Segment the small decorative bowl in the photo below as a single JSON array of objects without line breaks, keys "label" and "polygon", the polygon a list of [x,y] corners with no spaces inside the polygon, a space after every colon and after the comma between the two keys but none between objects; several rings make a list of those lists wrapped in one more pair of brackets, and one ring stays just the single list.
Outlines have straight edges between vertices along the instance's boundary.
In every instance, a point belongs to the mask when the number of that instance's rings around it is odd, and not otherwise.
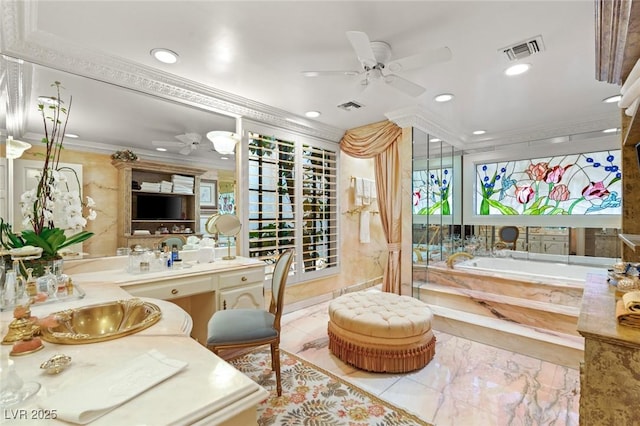
[{"label": "small decorative bowl", "polygon": [[71,357],[62,354],[58,354],[53,356],[45,362],[41,364],[40,368],[45,370],[49,374],[57,374],[64,370],[71,362]]}]

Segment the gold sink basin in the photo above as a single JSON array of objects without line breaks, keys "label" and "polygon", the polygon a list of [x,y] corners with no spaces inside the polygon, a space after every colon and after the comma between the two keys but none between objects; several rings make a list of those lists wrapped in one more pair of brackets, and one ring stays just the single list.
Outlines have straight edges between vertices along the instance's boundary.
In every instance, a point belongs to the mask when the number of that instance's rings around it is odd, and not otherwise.
[{"label": "gold sink basin", "polygon": [[62,344],[82,344],[98,342],[116,339],[144,330],[157,322],[161,317],[161,310],[157,305],[134,298],[132,299],[115,301],[57,312],[51,315],[56,319],[58,325],[54,327],[42,327],[40,331],[42,339],[48,342]]}]

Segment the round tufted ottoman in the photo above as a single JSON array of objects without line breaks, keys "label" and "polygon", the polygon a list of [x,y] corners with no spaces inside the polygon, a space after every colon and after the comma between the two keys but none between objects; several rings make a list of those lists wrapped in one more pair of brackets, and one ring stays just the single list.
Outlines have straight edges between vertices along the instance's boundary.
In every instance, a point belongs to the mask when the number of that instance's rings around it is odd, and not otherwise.
[{"label": "round tufted ottoman", "polygon": [[435,337],[431,329],[432,313],[426,304],[412,297],[377,291],[366,291],[346,294],[339,297],[330,302],[328,329],[330,351],[343,361],[360,369],[377,372],[406,372],[422,368],[435,356]]}]

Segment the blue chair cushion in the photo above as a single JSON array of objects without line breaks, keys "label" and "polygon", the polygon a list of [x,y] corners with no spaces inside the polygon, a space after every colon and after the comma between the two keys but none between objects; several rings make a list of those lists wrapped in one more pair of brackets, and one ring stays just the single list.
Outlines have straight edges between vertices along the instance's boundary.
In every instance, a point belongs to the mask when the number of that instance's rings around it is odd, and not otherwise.
[{"label": "blue chair cushion", "polygon": [[276,337],[278,334],[277,330],[273,327],[274,319],[274,315],[265,310],[257,309],[232,309],[215,312],[209,321],[208,326],[208,335],[207,344],[213,346],[217,345],[250,342]]}]

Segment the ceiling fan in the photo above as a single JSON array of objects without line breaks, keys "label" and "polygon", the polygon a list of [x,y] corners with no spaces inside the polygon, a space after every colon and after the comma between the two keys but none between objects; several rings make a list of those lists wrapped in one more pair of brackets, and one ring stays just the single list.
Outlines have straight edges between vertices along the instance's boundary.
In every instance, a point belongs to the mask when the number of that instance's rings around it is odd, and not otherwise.
[{"label": "ceiling fan", "polygon": [[302,74],[307,77],[330,76],[350,76],[359,75],[364,76],[360,83],[366,86],[376,80],[380,80],[392,87],[414,97],[421,95],[426,89],[420,85],[399,76],[395,73],[411,69],[422,68],[435,64],[445,62],[451,59],[451,50],[447,47],[442,47],[395,60],[390,60],[392,53],[390,45],[382,41],[371,41],[366,33],[358,31],[347,31],[347,36],[355,52],[362,67],[361,71],[303,71]]},{"label": "ceiling fan", "polygon": [[170,148],[176,147],[180,148],[179,153],[184,155],[188,155],[192,152],[197,149],[200,144],[202,138],[200,134],[196,133],[187,133],[183,134],[177,135],[175,137],[179,141],[152,141],[152,144],[157,147],[161,147]]}]

